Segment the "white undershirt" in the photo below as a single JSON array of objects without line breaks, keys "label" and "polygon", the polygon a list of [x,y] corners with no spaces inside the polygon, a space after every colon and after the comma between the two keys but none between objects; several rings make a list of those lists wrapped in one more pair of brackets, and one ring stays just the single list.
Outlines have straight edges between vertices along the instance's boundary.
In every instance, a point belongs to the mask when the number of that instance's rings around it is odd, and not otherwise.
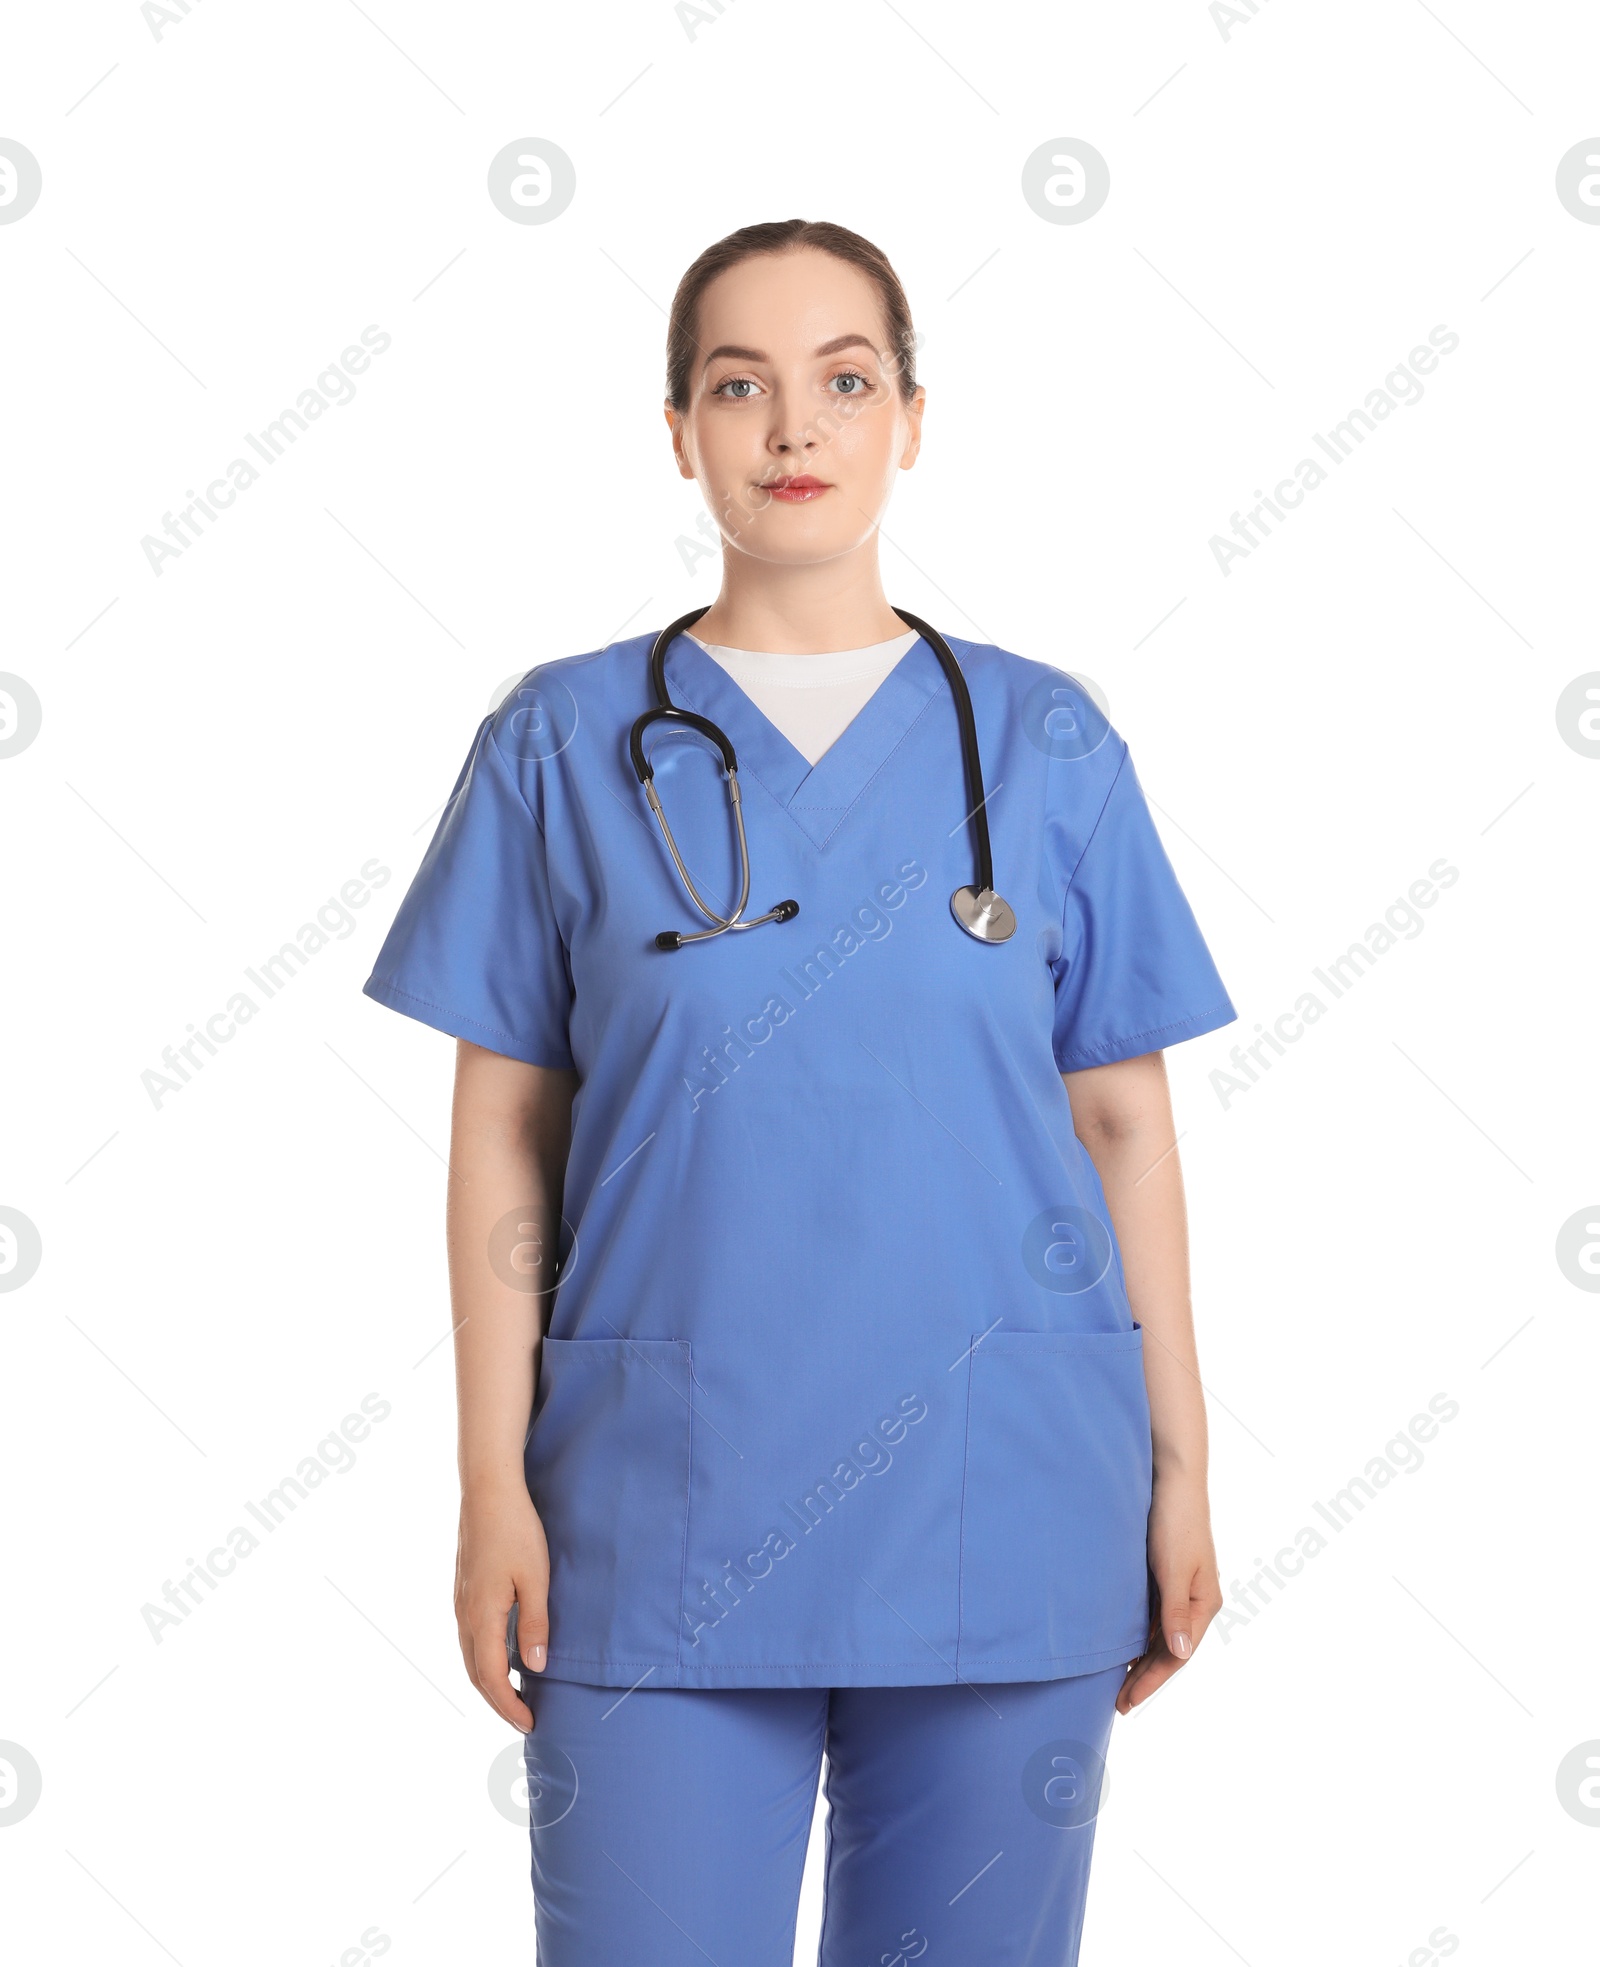
[{"label": "white undershirt", "polygon": [[707,644],[693,637],[812,766],[822,758],[917,640],[917,632],[909,630],[891,640],[863,648],[819,654],[774,654]]}]

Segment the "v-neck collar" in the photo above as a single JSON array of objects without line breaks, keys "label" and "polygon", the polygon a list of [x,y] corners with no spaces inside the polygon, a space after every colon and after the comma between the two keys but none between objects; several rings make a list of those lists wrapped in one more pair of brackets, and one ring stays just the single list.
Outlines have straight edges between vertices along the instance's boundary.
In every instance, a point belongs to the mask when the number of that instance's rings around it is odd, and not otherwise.
[{"label": "v-neck collar", "polygon": [[948,687],[938,656],[920,635],[814,767],[717,662],[689,634],[679,633],[666,653],[665,671],[674,702],[710,718],[725,730],[737,751],[741,780],[758,779],[815,845],[821,849],[934,694]]}]

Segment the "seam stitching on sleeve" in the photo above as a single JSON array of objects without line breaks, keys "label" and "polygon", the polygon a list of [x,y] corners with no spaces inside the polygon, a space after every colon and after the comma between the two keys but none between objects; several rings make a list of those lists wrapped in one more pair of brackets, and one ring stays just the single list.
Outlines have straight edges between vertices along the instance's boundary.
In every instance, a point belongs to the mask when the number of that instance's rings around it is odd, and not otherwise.
[{"label": "seam stitching on sleeve", "polygon": [[[390,1004],[388,1008],[397,1008],[390,1000],[398,999],[431,1011],[490,1036],[505,1039],[525,1050],[546,1050],[555,1048],[536,1044],[519,1034],[471,1017],[449,1005],[442,1005],[403,988],[387,979],[374,976],[368,981],[375,986],[374,1000]],[[567,1066],[552,1069],[574,1069],[569,1046]]]},{"label": "seam stitching on sleeve", "polygon": [[543,841],[545,837],[545,831],[537,815],[529,804],[521,785],[520,778],[498,742],[493,726],[496,713],[492,713],[485,720],[488,730],[489,741],[510,778],[519,800]]},{"label": "seam stitching on sleeve", "polygon": [[[1237,1012],[1230,999],[1222,999],[1170,1023],[1102,1041],[1099,1045],[1077,1049],[1077,1055],[1090,1060],[1098,1052],[1120,1051],[1122,1047],[1152,1038],[1159,1038],[1178,1031],[1184,1031],[1221,1011],[1231,1011],[1236,1019]],[[1074,1068],[1061,1065],[1058,1060],[1058,1070],[1070,1070]],[[1232,1017],[1222,1022],[1232,1022]]]},{"label": "seam stitching on sleeve", "polygon": [[1066,949],[1066,906],[1082,863],[1099,830],[1110,801],[1129,759],[1129,746],[1124,738],[1121,759],[1084,846],[1072,868],[1064,888],[1060,921],[1063,955]]},{"label": "seam stitching on sleeve", "polygon": [[[543,827],[524,794],[519,777],[497,740],[493,727],[495,712],[485,719],[489,742],[507,773],[518,799],[534,826],[543,850],[547,848],[547,836]],[[572,975],[571,952],[554,911],[554,900],[551,894],[548,859],[542,851],[540,873],[546,899],[551,906],[551,919],[561,951],[568,984],[569,997],[567,1012],[570,1034],[570,1017],[576,998],[576,988]]]}]

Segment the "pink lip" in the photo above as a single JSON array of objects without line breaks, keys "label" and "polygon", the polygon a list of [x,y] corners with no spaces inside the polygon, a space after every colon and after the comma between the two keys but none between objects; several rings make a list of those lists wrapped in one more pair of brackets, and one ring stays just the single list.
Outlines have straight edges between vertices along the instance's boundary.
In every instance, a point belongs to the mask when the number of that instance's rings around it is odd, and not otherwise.
[{"label": "pink lip", "polygon": [[769,481],[764,487],[773,498],[793,503],[804,502],[831,488],[826,483],[809,476],[802,475]]}]

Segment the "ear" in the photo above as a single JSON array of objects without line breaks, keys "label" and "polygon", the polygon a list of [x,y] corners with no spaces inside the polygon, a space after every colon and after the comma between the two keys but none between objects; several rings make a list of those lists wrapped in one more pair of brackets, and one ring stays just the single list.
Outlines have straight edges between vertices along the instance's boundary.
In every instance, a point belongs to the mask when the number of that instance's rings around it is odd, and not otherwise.
[{"label": "ear", "polygon": [[682,415],[669,402],[663,405],[665,419],[671,432],[673,452],[682,478],[693,480],[696,475],[693,465],[687,454],[685,438],[685,427]]},{"label": "ear", "polygon": [[899,463],[899,469],[909,469],[917,460],[921,447],[922,425],[926,396],[925,389],[919,385],[904,408],[909,427],[907,441]]}]

